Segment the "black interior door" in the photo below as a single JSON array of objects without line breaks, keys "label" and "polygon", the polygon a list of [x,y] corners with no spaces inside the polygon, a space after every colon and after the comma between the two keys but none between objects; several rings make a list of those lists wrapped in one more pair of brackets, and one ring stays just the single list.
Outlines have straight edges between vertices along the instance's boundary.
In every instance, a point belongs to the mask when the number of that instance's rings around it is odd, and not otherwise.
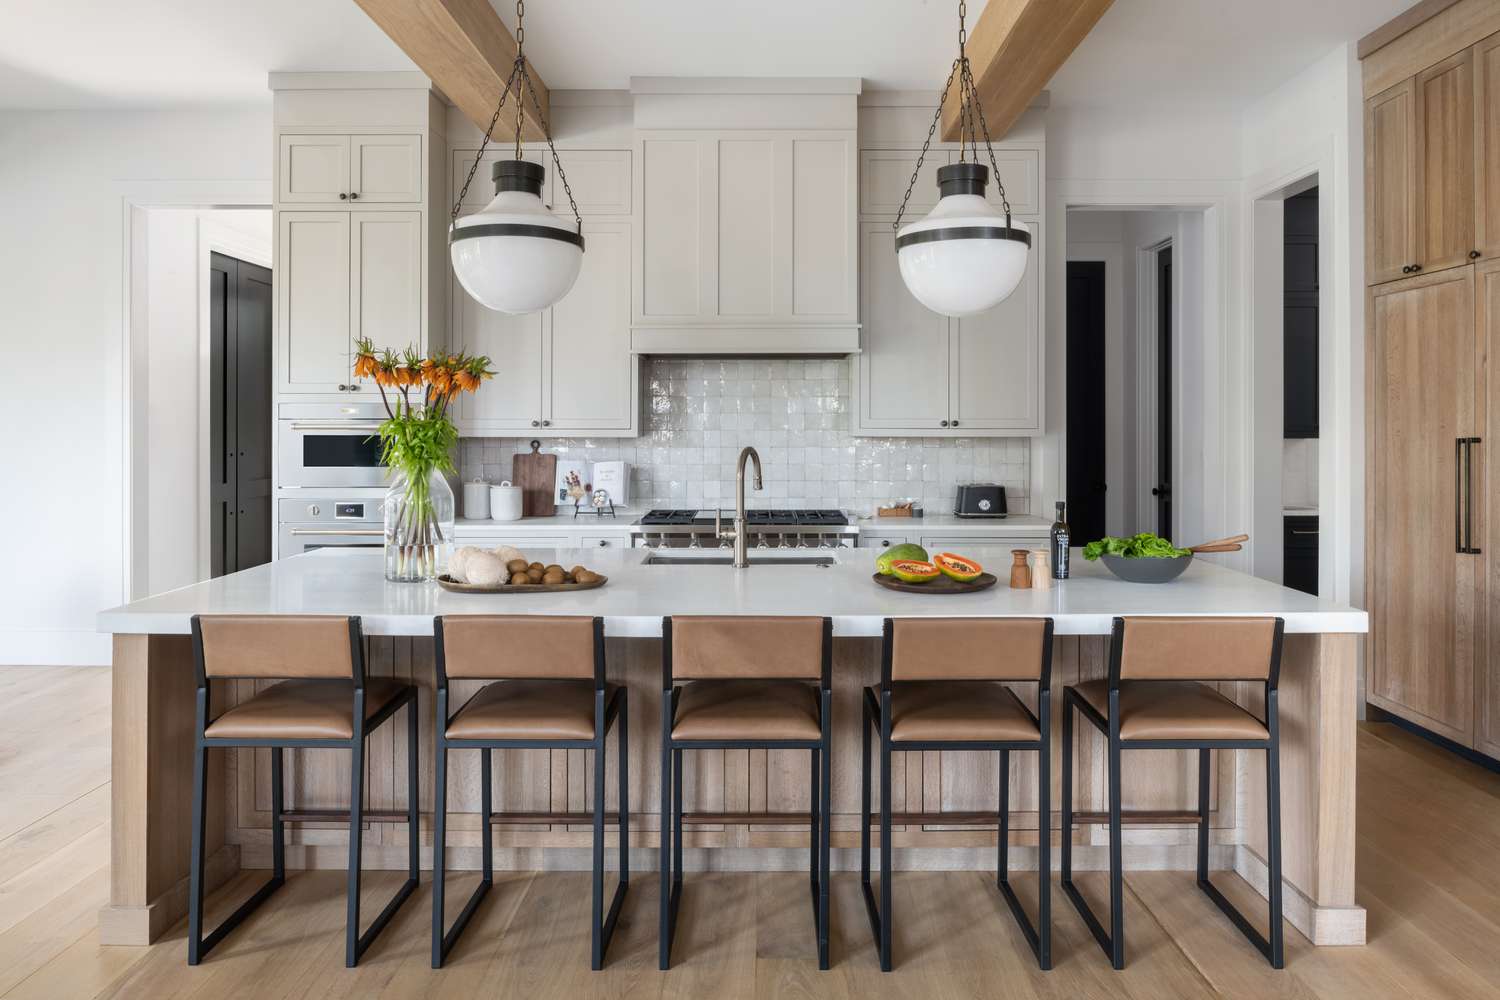
[{"label": "black interior door", "polygon": [[1067,263],[1067,447],[1066,464],[1067,486],[1067,518],[1074,537],[1082,544],[1106,535],[1106,469],[1105,264],[1100,261],[1071,261]]},{"label": "black interior door", "polygon": [[1172,463],[1173,363],[1172,340],[1173,291],[1171,247],[1165,247],[1157,252],[1157,424],[1156,461],[1158,481],[1152,490],[1157,509],[1156,533],[1171,539],[1173,530],[1172,493]]},{"label": "black interior door", "polygon": [[1318,335],[1319,321],[1318,228],[1319,205],[1317,187],[1284,201],[1284,261],[1283,368],[1284,438],[1315,438],[1319,436],[1319,392]]},{"label": "black interior door", "polygon": [[271,481],[272,388],[271,369],[271,271],[215,252],[210,261],[211,466],[210,470],[211,574],[218,576],[270,562],[273,524]]}]

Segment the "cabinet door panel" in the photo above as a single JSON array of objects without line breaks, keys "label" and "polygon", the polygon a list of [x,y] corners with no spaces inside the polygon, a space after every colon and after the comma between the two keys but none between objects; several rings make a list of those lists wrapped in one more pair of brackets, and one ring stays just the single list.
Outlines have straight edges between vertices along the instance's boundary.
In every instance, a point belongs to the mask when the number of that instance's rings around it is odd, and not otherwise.
[{"label": "cabinet door panel", "polygon": [[[632,156],[629,150],[560,150],[558,154],[580,214],[586,218],[595,215],[630,215],[632,202]],[[566,191],[549,158],[546,160],[552,189],[550,203],[555,211],[566,216],[571,214]]]},{"label": "cabinet door panel", "polygon": [[701,314],[700,281],[700,262],[708,251],[701,241],[702,225],[700,207],[704,201],[703,151],[696,138],[670,139],[647,138],[642,141],[642,218],[641,291],[638,304],[643,319],[696,317]]},{"label": "cabinet door panel", "polygon": [[628,224],[585,223],[586,248],[581,273],[572,290],[553,307],[546,385],[549,396],[547,410],[553,431],[584,431],[592,429],[627,429],[631,427],[635,364],[630,348],[631,231]]},{"label": "cabinet door panel", "polygon": [[458,397],[457,424],[464,433],[516,431],[534,433],[541,419],[544,323],[546,312],[514,316],[488,309],[473,299],[453,280],[453,311],[456,346],[470,352],[488,355],[497,374],[476,392]]},{"label": "cabinet door panel", "polygon": [[350,174],[350,140],[346,135],[282,135],[280,139],[278,200],[283,203],[326,204],[343,204],[340,194],[348,195]]},{"label": "cabinet door panel", "polygon": [[1424,270],[1430,271],[1467,263],[1469,253],[1474,247],[1474,95],[1472,50],[1464,50],[1419,75],[1416,82],[1419,147],[1417,170],[1419,260]]},{"label": "cabinet door panel", "polygon": [[[861,182],[860,211],[867,215],[896,216],[918,160],[919,150],[864,150],[861,154]],[[947,150],[930,150],[922,162],[922,170],[911,190],[911,197],[906,207],[906,213],[914,222],[934,207],[938,199],[937,169],[950,163]]]},{"label": "cabinet door panel", "polygon": [[357,194],[359,203],[419,203],[422,199],[422,143],[420,135],[369,135],[351,137],[351,194]]},{"label": "cabinet door panel", "polygon": [[1368,100],[1365,113],[1367,283],[1375,284],[1402,277],[1402,268],[1417,261],[1416,218],[1415,200],[1417,161],[1416,119],[1414,81],[1408,80]]},{"label": "cabinet door panel", "polygon": [[1372,290],[1369,306],[1372,339],[1370,386],[1375,447],[1371,451],[1371,512],[1369,556],[1373,583],[1371,657],[1368,691],[1372,699],[1453,740],[1473,745],[1474,668],[1477,652],[1476,591],[1482,584],[1480,556],[1458,553],[1455,526],[1458,510],[1457,439],[1477,434],[1474,376],[1476,365],[1474,285],[1472,269],[1462,268],[1388,284]]},{"label": "cabinet door panel", "polygon": [[1040,224],[1026,219],[1034,236],[1024,279],[1008,299],[983,314],[954,320],[950,401],[950,416],[964,429],[999,429],[1034,430],[1040,427],[1039,387],[1041,376],[1041,337],[1038,316],[1040,263],[1044,249]]},{"label": "cabinet door panel", "polygon": [[[1000,173],[999,181],[1003,182],[1013,215],[1040,214],[1039,154],[1034,150],[996,150],[994,154],[995,164]],[[998,208],[1002,207],[999,188],[993,177],[986,192],[987,199]],[[988,159],[981,156],[981,162],[988,166]]]},{"label": "cabinet door panel", "polygon": [[790,266],[792,279],[791,312],[797,317],[855,319],[857,245],[850,236],[855,205],[852,188],[855,180],[851,166],[850,139],[794,139],[791,144],[793,196],[793,227]]},{"label": "cabinet door panel", "polygon": [[[492,144],[485,152],[462,199],[461,214],[466,215],[484,208],[495,196],[495,187],[492,177],[492,168],[496,161],[514,159],[514,149],[503,144],[498,148]],[[453,150],[451,154],[451,185],[445,207],[450,207],[457,200],[478,152],[477,148]],[[554,172],[547,151],[528,148],[523,150],[523,160],[542,164],[547,168],[548,178],[543,187],[542,196],[545,203],[550,203],[549,190]]]},{"label": "cabinet door panel", "polygon": [[860,423],[864,428],[906,430],[915,434],[938,430],[948,414],[949,348],[949,319],[927,309],[910,294],[899,274],[890,226],[882,223],[862,224],[862,351],[857,360],[860,382]]},{"label": "cabinet door panel", "polygon": [[275,279],[278,301],[283,363],[283,390],[294,392],[332,392],[348,381],[350,324],[350,214],[346,212],[308,212],[280,212]]},{"label": "cabinet door panel", "polygon": [[401,350],[409,345],[420,351],[424,350],[422,319],[422,213],[413,211],[351,212],[351,244],[350,285],[352,339],[367,337],[379,348]]},{"label": "cabinet door panel", "polygon": [[[1500,759],[1500,547],[1500,537],[1490,534],[1491,528],[1500,528],[1500,465],[1486,461],[1500,438],[1500,379],[1489,379],[1487,363],[1477,366],[1482,414],[1475,422],[1480,428],[1481,443],[1472,446],[1473,457],[1474,537],[1482,553],[1485,564],[1485,575],[1479,592],[1485,599],[1478,607],[1486,638],[1478,664],[1475,748]],[[1475,268],[1478,341],[1481,358],[1495,357],[1500,349],[1500,259],[1482,263]]]},{"label": "cabinet door panel", "polygon": [[718,285],[718,316],[769,317],[776,312],[777,229],[778,225],[777,143],[769,138],[718,140],[717,148],[719,198]]},{"label": "cabinet door panel", "polygon": [[1474,49],[1476,145],[1475,179],[1476,211],[1476,247],[1484,258],[1500,257],[1500,33],[1479,43]]}]

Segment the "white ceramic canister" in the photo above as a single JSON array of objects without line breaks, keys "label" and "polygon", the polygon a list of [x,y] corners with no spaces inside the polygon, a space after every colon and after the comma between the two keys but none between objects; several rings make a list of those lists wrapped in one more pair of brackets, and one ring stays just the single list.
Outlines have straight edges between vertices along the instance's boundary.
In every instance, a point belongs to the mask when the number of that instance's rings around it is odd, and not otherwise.
[{"label": "white ceramic canister", "polygon": [[490,515],[490,485],[481,479],[463,483],[463,516],[468,519],[488,519]]},{"label": "white ceramic canister", "polygon": [[505,481],[498,485],[491,486],[489,499],[490,517],[496,521],[516,521],[522,519],[522,491],[520,487],[511,485],[510,481]]}]

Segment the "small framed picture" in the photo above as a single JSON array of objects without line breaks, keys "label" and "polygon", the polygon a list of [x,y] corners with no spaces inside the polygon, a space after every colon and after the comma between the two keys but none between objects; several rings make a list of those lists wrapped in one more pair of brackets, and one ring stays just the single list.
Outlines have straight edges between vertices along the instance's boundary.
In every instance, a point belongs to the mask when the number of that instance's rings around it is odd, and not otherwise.
[{"label": "small framed picture", "polygon": [[557,464],[555,486],[555,503],[559,505],[571,505],[580,500],[588,497],[590,489],[588,478],[588,462],[581,460],[559,457]]}]

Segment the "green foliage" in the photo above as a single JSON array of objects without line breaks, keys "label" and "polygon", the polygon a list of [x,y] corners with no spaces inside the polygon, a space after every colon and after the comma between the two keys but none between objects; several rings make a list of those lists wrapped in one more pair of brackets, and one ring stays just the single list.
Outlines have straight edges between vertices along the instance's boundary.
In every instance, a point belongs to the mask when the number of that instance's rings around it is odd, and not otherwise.
[{"label": "green foliage", "polygon": [[402,471],[410,484],[425,484],[432,470],[455,472],[452,453],[458,439],[457,429],[443,411],[435,407],[418,408],[398,405],[395,415],[381,424],[378,432],[382,448],[381,461],[387,468]]},{"label": "green foliage", "polygon": [[1168,540],[1148,531],[1128,537],[1105,537],[1087,544],[1084,548],[1084,559],[1093,561],[1106,554],[1130,558],[1170,558],[1190,555],[1190,550],[1176,547]]}]

